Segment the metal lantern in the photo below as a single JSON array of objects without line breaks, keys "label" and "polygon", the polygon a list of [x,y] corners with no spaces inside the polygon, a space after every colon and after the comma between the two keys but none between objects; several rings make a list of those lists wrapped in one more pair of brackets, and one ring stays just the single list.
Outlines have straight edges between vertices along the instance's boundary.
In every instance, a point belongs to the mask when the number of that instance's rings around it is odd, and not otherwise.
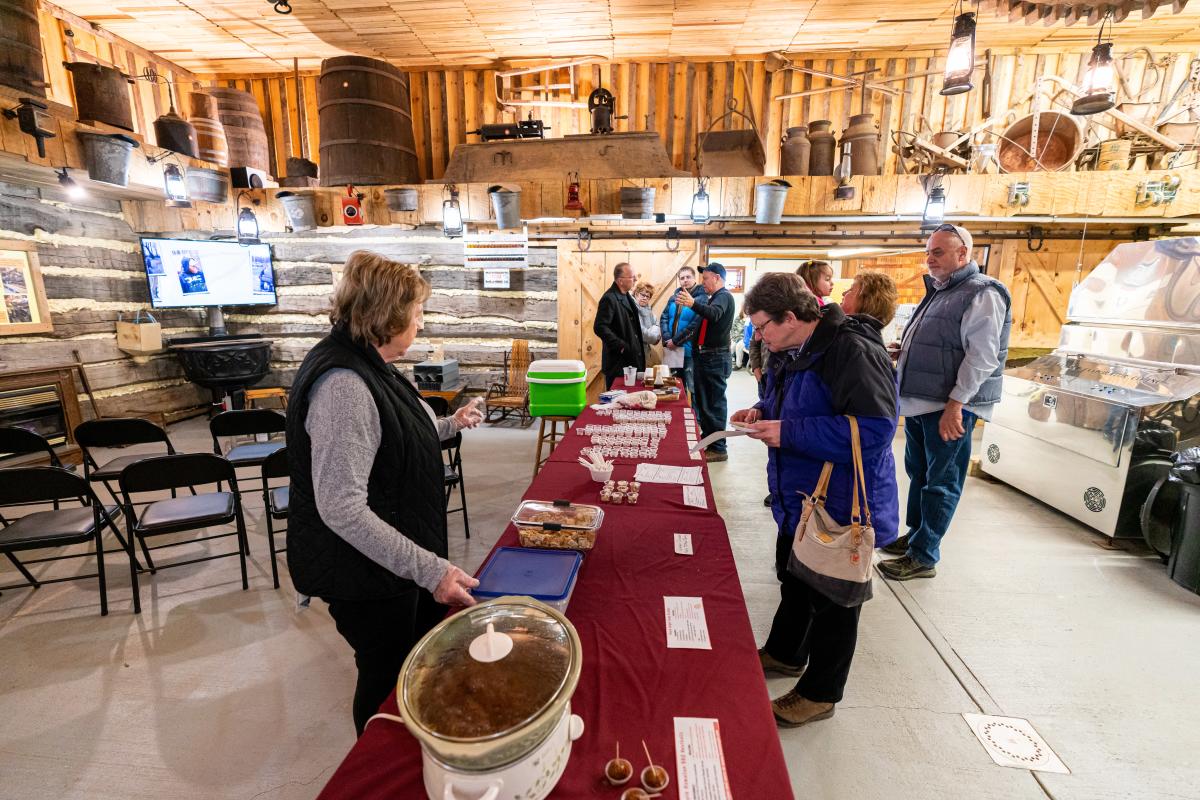
[{"label": "metal lantern", "polygon": [[939,182],[929,193],[924,210],[922,220],[922,229],[935,228],[943,223],[945,217],[946,199],[945,191]]},{"label": "metal lantern", "polygon": [[[259,225],[256,215],[249,206],[239,209],[236,225],[237,240],[239,244],[244,245],[259,244]],[[240,192],[237,197],[236,205],[240,206],[242,199],[247,192]]]},{"label": "metal lantern", "polygon": [[706,180],[701,177],[698,181],[698,188],[693,197],[690,216],[693,223],[700,224],[706,224],[710,218],[710,198],[706,190]]},{"label": "metal lantern", "polygon": [[973,87],[971,80],[974,67],[976,23],[975,14],[969,12],[958,15],[955,20],[949,51],[947,56],[941,95],[950,96],[970,91]]},{"label": "metal lantern", "polygon": [[173,207],[192,207],[188,197],[187,187],[183,171],[176,164],[167,164],[163,171],[164,181],[164,189],[167,199],[167,205]]},{"label": "metal lantern", "polygon": [[575,212],[584,213],[585,209],[580,198],[580,183],[578,177],[578,173],[571,173],[572,180],[568,183],[567,194],[567,201],[565,206],[565,210]]},{"label": "metal lantern", "polygon": [[452,238],[463,235],[463,222],[460,204],[458,199],[459,193],[456,187],[451,184],[449,190],[450,197],[443,202],[442,219],[444,236]]},{"label": "metal lantern", "polygon": [[1099,42],[1093,48],[1083,86],[1084,95],[1075,100],[1071,108],[1072,115],[1089,115],[1106,111],[1114,107],[1116,98],[1115,73],[1112,55],[1113,42]]}]

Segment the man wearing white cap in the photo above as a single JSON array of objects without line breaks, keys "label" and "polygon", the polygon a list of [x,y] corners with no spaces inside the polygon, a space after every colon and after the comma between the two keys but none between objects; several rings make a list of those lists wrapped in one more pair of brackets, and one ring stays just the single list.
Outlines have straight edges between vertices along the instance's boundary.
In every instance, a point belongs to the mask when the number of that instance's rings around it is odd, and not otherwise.
[{"label": "man wearing white cap", "polygon": [[[732,371],[731,331],[736,313],[733,296],[725,287],[726,270],[720,263],[712,262],[702,270],[701,281],[708,296],[707,302],[699,302],[687,291],[681,289],[674,298],[678,304],[691,308],[700,320],[693,359],[695,391],[693,401],[703,437],[725,429],[728,415],[726,392],[727,381]],[[728,457],[725,440],[720,440],[705,450],[705,459],[710,462],[726,461]]]}]

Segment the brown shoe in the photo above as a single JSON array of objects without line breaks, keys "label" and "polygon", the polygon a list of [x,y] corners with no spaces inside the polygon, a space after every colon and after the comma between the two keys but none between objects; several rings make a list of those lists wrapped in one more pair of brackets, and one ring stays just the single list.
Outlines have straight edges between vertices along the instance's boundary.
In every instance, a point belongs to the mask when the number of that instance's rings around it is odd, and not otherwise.
[{"label": "brown shoe", "polygon": [[811,722],[831,718],[834,714],[836,704],[815,702],[803,697],[793,690],[773,701],[772,706],[777,725],[784,728],[793,728],[802,726]]},{"label": "brown shoe", "polygon": [[908,556],[905,556],[897,559],[879,562],[878,568],[885,577],[892,580],[903,581],[920,578],[933,578],[936,574],[936,567],[924,565]]},{"label": "brown shoe", "polygon": [[764,648],[760,648],[758,653],[764,673],[775,673],[790,677],[796,678],[800,677],[804,670],[804,667],[789,665],[772,657]]},{"label": "brown shoe", "polygon": [[706,449],[704,452],[704,457],[707,462],[723,462],[728,460],[728,453],[726,452],[714,451],[710,449]]},{"label": "brown shoe", "polygon": [[899,556],[903,556],[907,555],[910,536],[906,534],[898,537],[894,542],[884,547],[880,548],[881,552],[888,555]]}]

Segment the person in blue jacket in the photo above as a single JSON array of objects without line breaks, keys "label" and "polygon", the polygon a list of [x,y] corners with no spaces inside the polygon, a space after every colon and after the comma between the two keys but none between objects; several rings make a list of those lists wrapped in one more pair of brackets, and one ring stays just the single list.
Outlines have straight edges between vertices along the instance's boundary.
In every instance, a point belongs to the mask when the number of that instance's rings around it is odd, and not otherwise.
[{"label": "person in blue jacket", "polygon": [[837,304],[822,308],[798,275],[769,272],[748,293],[744,304],[765,346],[771,352],[763,397],[754,407],[734,413],[732,421],[750,424],[752,437],[769,445],[768,479],[777,531],[776,567],[781,583],[781,600],[760,659],[765,671],[801,677],[795,688],[772,703],[778,725],[789,728],[830,717],[842,696],[855,650],[860,607],[842,607],[787,569],[805,493],[813,492],[825,461],[834,462],[825,508],[838,523],[849,523],[853,482],[851,434],[846,414],[855,416],[859,424],[868,502],[878,546],[885,546],[897,538],[898,498],[892,443],[897,427],[897,394],[894,371],[880,334],[881,323],[867,316],[847,316]]},{"label": "person in blue jacket", "polygon": [[[676,302],[673,294],[660,318],[660,325],[662,340],[664,344],[664,363],[682,372],[684,384],[690,397],[694,391],[693,364],[691,334],[687,332],[696,316],[693,310]],[[679,288],[694,294],[697,285],[696,270],[690,266],[683,266],[678,272],[677,276]],[[682,360],[679,359],[678,351],[682,351]]]}]

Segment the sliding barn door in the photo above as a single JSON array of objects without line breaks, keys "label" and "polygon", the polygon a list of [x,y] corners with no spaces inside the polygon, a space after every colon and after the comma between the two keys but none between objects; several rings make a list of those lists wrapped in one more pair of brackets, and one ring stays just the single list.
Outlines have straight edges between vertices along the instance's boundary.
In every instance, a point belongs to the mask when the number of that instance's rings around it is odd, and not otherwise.
[{"label": "sliding barn door", "polygon": [[640,280],[651,282],[655,287],[654,310],[659,316],[676,288],[676,275],[680,267],[687,265],[698,268],[698,242],[681,241],[677,250],[667,250],[665,241],[619,240],[592,241],[588,249],[582,251],[575,240],[558,240],[558,349],[560,358],[582,360],[588,369],[588,399],[593,402],[603,388],[603,377],[601,371],[601,342],[592,329],[600,296],[612,285],[614,267],[620,262],[629,262],[636,270]]}]

